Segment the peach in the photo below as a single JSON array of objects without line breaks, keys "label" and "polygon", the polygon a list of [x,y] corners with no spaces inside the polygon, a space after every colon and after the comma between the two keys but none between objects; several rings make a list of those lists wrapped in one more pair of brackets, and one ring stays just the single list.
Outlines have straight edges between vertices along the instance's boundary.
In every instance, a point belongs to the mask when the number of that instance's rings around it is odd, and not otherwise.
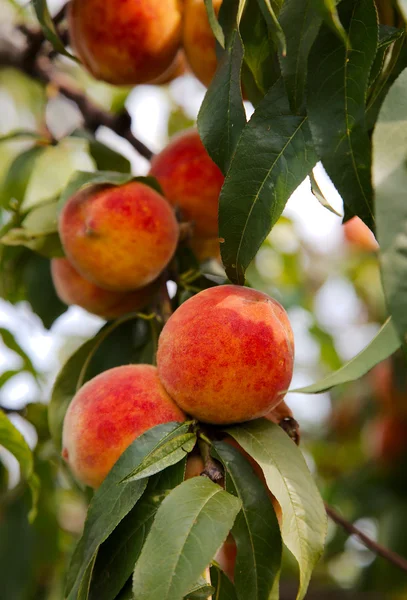
[{"label": "peach", "polygon": [[75,52],[85,66],[95,78],[117,85],[130,85],[146,83],[163,74],[170,66],[177,54],[181,41],[181,6],[179,0],[71,0],[68,20],[71,44]]},{"label": "peach", "polygon": [[155,280],[171,260],[177,245],[179,230],[173,210],[160,194],[145,184],[135,181],[121,186],[99,185],[85,187],[70,198],[62,209],[59,220],[59,232],[66,256],[83,277],[102,288],[115,291],[129,291],[145,286]]},{"label": "peach", "polygon": [[153,158],[151,164],[150,175],[156,177],[162,188],[165,196],[170,203],[180,209],[183,219],[187,221],[193,221],[195,225],[195,237],[200,238],[216,238],[218,234],[218,216],[219,196],[224,180],[223,174],[209,156],[201,141],[198,132],[194,129],[182,132],[174,137],[164,150]]},{"label": "peach", "polygon": [[95,488],[99,486],[125,449],[140,435],[154,426],[172,421],[181,422],[185,421],[185,416],[168,395],[161,384],[155,367],[148,365],[126,365],[108,370],[86,383],[77,393],[69,406],[63,425],[63,457],[67,462],[76,478],[85,484]]},{"label": "peach", "polygon": [[220,262],[221,260],[220,246],[218,238],[209,238],[207,239],[194,237],[189,241],[188,245],[191,249],[195,255],[198,261],[202,262],[213,258]]},{"label": "peach", "polygon": [[353,217],[343,225],[346,240],[354,247],[367,252],[374,252],[378,250],[379,246],[374,235],[364,222],[358,217]]},{"label": "peach", "polygon": [[55,289],[60,300],[69,306],[74,305],[80,306],[89,312],[107,319],[114,319],[131,312],[139,310],[145,307],[153,297],[155,289],[154,284],[131,292],[118,292],[102,289],[81,276],[66,258],[54,258],[51,262],[51,273]]},{"label": "peach", "polygon": [[238,423],[264,416],[280,403],[291,381],[294,355],[293,335],[287,315],[280,304],[265,294],[245,287],[226,285],[204,290],[181,305],[167,322],[160,336],[157,356],[159,376],[168,393],[184,411],[201,421],[216,424]]},{"label": "peach", "polygon": [[[184,9],[183,32],[183,44],[187,59],[193,73],[207,88],[210,84],[217,68],[216,41],[210,26],[204,2],[203,0],[185,0]],[[223,0],[212,0],[216,15],[219,11]]]},{"label": "peach", "polygon": [[148,82],[149,85],[164,85],[169,83],[175,79],[185,74],[187,68],[185,54],[181,49],[172,63],[166,71],[159,76]]}]

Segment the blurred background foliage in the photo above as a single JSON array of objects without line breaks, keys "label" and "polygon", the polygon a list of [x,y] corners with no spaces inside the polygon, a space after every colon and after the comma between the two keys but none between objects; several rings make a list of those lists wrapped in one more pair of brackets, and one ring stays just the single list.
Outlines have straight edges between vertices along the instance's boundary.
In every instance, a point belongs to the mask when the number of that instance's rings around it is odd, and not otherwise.
[{"label": "blurred background foliage", "polygon": [[[76,485],[65,470],[50,439],[46,407],[55,377],[64,361],[105,323],[75,306],[67,309],[57,298],[52,286],[48,259],[26,248],[2,246],[0,257],[0,404],[34,450],[35,470],[41,481],[37,517],[32,525],[26,520],[31,494],[20,480],[17,460],[0,447],[0,599],[5,600],[61,600],[64,572],[74,543],[80,534],[87,507],[87,492]],[[278,299],[289,312],[296,339],[296,366],[292,389],[312,383],[350,359],[372,339],[386,316],[376,253],[365,246],[360,238],[346,239],[340,216],[324,208],[312,193],[308,180],[292,195],[284,214],[263,245],[247,276],[250,284]],[[303,450],[326,501],[378,542],[407,557],[407,376],[403,362],[397,354],[358,381],[319,395],[288,394],[287,400],[301,426]],[[76,170],[95,170],[96,162],[89,140],[79,137],[62,138],[81,127],[81,116],[74,105],[11,68],[0,70],[0,137],[18,129],[35,132],[45,139],[43,146],[28,137],[0,142],[0,223],[6,226],[12,216],[4,209],[12,195],[27,210],[42,200],[56,198]],[[125,105],[131,115],[134,134],[155,152],[163,147],[171,135],[194,124],[205,90],[189,73],[166,86],[139,86],[133,89],[118,89],[92,80],[78,65],[60,56],[58,68],[73,75],[86,93],[105,110],[118,111]],[[331,523],[325,554],[318,566],[307,598],[407,599],[407,575],[365,548],[359,541]],[[96,139],[123,155],[130,163],[123,163],[136,175],[146,174],[149,165],[130,145],[105,128],[98,129]],[[32,22],[31,11],[13,0],[0,0],[1,29],[10,30],[16,22]],[[135,351],[132,347],[123,349],[123,337],[120,328],[99,351],[99,360],[121,363],[118,353]],[[314,175],[331,206],[341,214],[342,203],[320,165]],[[282,598],[293,598],[295,565],[287,555],[282,583]],[[218,264],[204,265],[203,271],[222,273]],[[50,7],[57,11],[61,3],[50,3]],[[122,329],[128,338],[129,324]]]}]

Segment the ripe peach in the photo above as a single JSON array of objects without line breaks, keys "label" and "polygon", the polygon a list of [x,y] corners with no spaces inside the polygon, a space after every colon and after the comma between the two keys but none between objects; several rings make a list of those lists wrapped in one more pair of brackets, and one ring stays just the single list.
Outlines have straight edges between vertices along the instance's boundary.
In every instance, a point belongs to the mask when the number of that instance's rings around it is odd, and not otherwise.
[{"label": "ripe peach", "polygon": [[183,219],[195,222],[195,234],[197,238],[215,238],[218,234],[218,216],[219,196],[224,180],[223,174],[209,156],[201,141],[198,133],[195,128],[181,133],[174,137],[164,150],[153,158],[151,164],[150,175],[156,177],[159,182],[168,201],[181,210]]},{"label": "ripe peach", "polygon": [[161,384],[155,367],[148,365],[127,365],[108,370],[88,382],[78,391],[70,405],[66,414],[63,427],[63,449],[62,456],[66,460],[77,479],[92,487],[98,487],[122,453],[136,438],[149,429],[159,424],[174,421],[181,422],[185,421],[185,416],[168,395]]},{"label": "ripe peach", "polygon": [[85,187],[71,197],[62,209],[59,220],[59,232],[66,256],[83,277],[104,289],[116,291],[129,291],[145,286],[155,280],[171,259],[175,251],[178,238],[178,226],[172,209],[160,194],[145,184],[134,181],[122,186],[101,185]]},{"label": "ripe peach", "polygon": [[374,252],[378,250],[379,246],[374,235],[368,227],[363,222],[359,217],[353,217],[343,225],[346,240],[354,247],[367,252]]},{"label": "ripe peach", "polygon": [[[185,52],[192,71],[195,75],[205,86],[209,86],[215,73],[217,68],[216,43],[207,15],[205,5],[203,0],[185,0],[184,9],[183,32],[183,43]],[[223,0],[214,0],[213,3],[216,15],[219,11]]]},{"label": "ripe peach", "polygon": [[283,393],[288,387],[292,376],[294,353],[293,335],[287,315],[280,304],[265,294],[245,287],[226,285],[204,290],[181,305],[165,325],[160,337],[157,359],[160,379],[169,394],[183,410],[201,421],[216,424],[236,423],[254,419],[265,415],[281,402]]},{"label": "ripe peach", "polygon": [[202,262],[213,258],[220,262],[221,258],[220,247],[218,238],[208,238],[208,239],[193,237],[188,244],[198,260]]},{"label": "ripe peach", "polygon": [[187,69],[185,54],[181,49],[177,54],[175,59],[165,72],[156,78],[148,82],[149,85],[163,85],[169,83],[178,77],[183,76]]},{"label": "ripe peach", "polygon": [[181,8],[179,0],[101,0],[71,0],[68,20],[71,43],[76,54],[94,77],[116,85],[131,85],[148,82],[161,75],[169,68],[176,55],[181,43]]},{"label": "ripe peach", "polygon": [[69,306],[74,305],[80,306],[89,312],[107,319],[114,319],[130,312],[136,311],[145,307],[152,298],[155,290],[154,283],[148,286],[131,292],[118,292],[102,289],[81,276],[66,258],[54,258],[51,262],[51,273],[55,289],[60,300]]}]

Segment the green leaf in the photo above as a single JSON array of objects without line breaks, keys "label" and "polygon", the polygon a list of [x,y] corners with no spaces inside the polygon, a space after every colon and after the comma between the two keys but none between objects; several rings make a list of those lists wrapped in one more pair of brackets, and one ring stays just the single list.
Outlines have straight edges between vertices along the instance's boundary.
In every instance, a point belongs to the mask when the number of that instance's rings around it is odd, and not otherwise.
[{"label": "green leaf", "polygon": [[329,203],[326,199],[316,179],[313,171],[311,171],[309,175],[310,179],[311,186],[311,190],[313,194],[317,199],[320,203],[324,207],[337,216],[342,217],[342,215],[335,210]]},{"label": "green leaf", "polygon": [[123,482],[134,481],[156,474],[168,467],[173,465],[185,458],[186,454],[192,451],[196,441],[196,434],[188,431],[192,422],[186,422],[181,425],[172,435],[159,442],[159,443],[143,461],[123,479]]},{"label": "green leaf", "polygon": [[243,85],[245,92],[254,105],[256,106],[273,84],[278,80],[281,75],[275,44],[266,22],[260,9],[257,0],[247,0],[246,8],[243,14],[240,26],[240,33],[243,41],[244,49],[244,62],[242,72]]},{"label": "green leaf", "polygon": [[89,144],[89,150],[91,155],[95,162],[98,171],[112,171],[122,173],[129,174],[131,170],[131,166],[130,161],[121,154],[97,140],[93,134],[86,130],[77,129],[70,135],[73,137],[78,137],[87,140]]},{"label": "green leaf", "polygon": [[241,133],[246,123],[246,118],[243,104],[240,81],[244,50],[239,32],[235,30],[232,35],[230,43],[221,61],[216,73],[206,94],[198,116],[198,127],[201,138],[208,152],[212,159],[225,174],[228,169]]},{"label": "green leaf", "polygon": [[373,368],[377,364],[389,357],[401,346],[401,343],[394,325],[393,321],[389,318],[368,346],[338,370],[316,383],[306,387],[289,391],[301,393],[318,393],[326,391],[335,386],[351,382],[357,380]]},{"label": "green leaf", "polygon": [[300,582],[297,600],[301,600],[305,597],[313,569],[323,553],[327,527],[327,517],[321,497],[300,450],[280,427],[264,419],[260,419],[226,430],[262,468],[268,486],[281,506],[283,518],[281,533],[284,543],[298,561],[300,576]]},{"label": "green leaf", "polygon": [[47,0],[31,0],[39,23],[46,38],[53,46],[56,51],[76,61],[77,59],[68,52],[58,34],[49,11],[47,4]]},{"label": "green leaf", "polygon": [[205,600],[215,592],[215,588],[207,582],[205,580],[203,577],[200,577],[198,581],[191,589],[186,595],[184,600]]},{"label": "green leaf", "polygon": [[206,478],[196,477],[181,484],[170,493],[159,508],[134,572],[133,581],[133,594],[139,600],[182,600],[198,579],[226,538],[241,507],[240,501]]},{"label": "green leaf", "polygon": [[320,15],[325,22],[344,44],[348,47],[349,43],[347,34],[342,24],[337,11],[336,5],[338,2],[338,0],[310,0],[312,6]]},{"label": "green leaf", "polygon": [[223,571],[216,566],[212,566],[210,570],[211,577],[211,581],[216,590],[216,600],[238,600],[234,586],[228,578]]},{"label": "green leaf", "polygon": [[126,483],[119,485],[120,481],[151,452],[160,440],[179,426],[175,423],[168,423],[152,428],[135,440],[120,457],[96,492],[89,507],[83,534],[75,550],[68,573],[66,590],[67,600],[76,600],[83,581],[87,584],[90,579],[89,569],[96,557],[96,553],[101,545],[136,504],[145,490],[147,484],[147,480]]},{"label": "green leaf", "polygon": [[23,362],[22,370],[24,370],[30,373],[37,379],[38,375],[30,358],[17,342],[13,334],[8,330],[4,328],[0,328],[0,335],[4,344],[21,358]]},{"label": "green leaf", "polygon": [[113,600],[131,575],[155,516],[157,510],[169,491],[183,482],[186,460],[183,461],[150,478],[146,491],[136,505],[120,523],[99,549],[93,573],[89,596],[90,600]]},{"label": "green leaf", "polygon": [[373,205],[373,194],[371,182],[371,146],[367,130],[365,104],[370,71],[376,54],[378,39],[377,13],[373,0],[346,0],[340,4],[342,21],[348,28],[351,47],[345,47],[327,27],[323,26],[310,54],[309,75],[313,85],[308,85],[308,114],[315,147],[327,172],[341,195],[348,213],[352,215],[358,215],[372,230],[374,226]]},{"label": "green leaf", "polygon": [[293,113],[300,114],[304,110],[305,90],[307,78],[307,68],[309,53],[319,31],[322,21],[312,4],[312,0],[285,0],[279,18],[285,36],[287,47],[286,55],[279,53],[281,69]]},{"label": "green leaf", "polygon": [[292,116],[283,83],[281,79],[267,94],[258,106],[254,114],[242,133],[220,196],[219,219],[220,238],[225,240],[221,245],[222,260],[229,278],[234,283],[243,284],[245,272],[260,246],[280,216],[288,199],[314,166],[317,161],[306,116]]},{"label": "green leaf", "polygon": [[273,2],[275,6],[273,6],[271,0],[258,0],[259,7],[265,19],[272,34],[276,39],[279,45],[280,50],[283,55],[286,55],[287,51],[287,47],[286,42],[285,35],[280,23],[277,17],[278,13],[278,9],[280,8],[280,3]]},{"label": "green leaf", "polygon": [[407,69],[400,76],[392,86],[382,106],[373,136],[374,160],[373,171],[376,199],[377,226],[383,284],[388,306],[400,339],[406,344],[407,338],[407,315],[406,311],[407,285],[406,279],[407,269],[406,247],[407,241],[406,225],[407,221],[407,210],[405,200],[405,191],[407,183],[407,103],[406,99],[407,81]]},{"label": "green leaf", "polygon": [[212,31],[216,39],[222,48],[225,48],[225,39],[223,31],[220,25],[215,12],[213,4],[213,0],[204,0],[205,5],[208,18]]},{"label": "green leaf", "polygon": [[22,269],[22,276],[25,292],[25,298],[31,305],[33,311],[42,321],[45,327],[49,329],[56,319],[66,311],[67,307],[60,300],[56,294],[51,276],[50,261],[46,258],[34,253],[30,253]]},{"label": "green leaf", "polygon": [[39,146],[35,146],[18,155],[11,164],[1,188],[0,195],[0,207],[7,209],[11,207],[18,208],[23,202],[30,178],[36,166],[37,161],[44,151],[45,147]]},{"label": "green leaf", "polygon": [[90,172],[82,171],[77,171],[68,184],[62,193],[59,200],[58,207],[59,211],[63,208],[64,204],[77,192],[84,187],[92,185],[123,185],[132,181],[139,181],[151,187],[162,194],[161,188],[155,178],[151,177],[135,177],[130,174],[105,171]]},{"label": "green leaf", "polygon": [[237,595],[240,600],[245,600],[249,597],[253,600],[269,600],[271,591],[280,574],[282,555],[282,541],[278,521],[270,499],[265,487],[253,470],[247,459],[235,448],[224,442],[216,442],[212,445],[225,468],[226,484],[226,490],[240,499],[242,503],[242,509],[237,517],[232,530],[232,534],[237,546],[237,556],[235,570],[235,584]]},{"label": "green leaf", "polygon": [[25,440],[23,436],[7,417],[4,412],[0,409],[0,445],[9,451],[18,461],[20,468],[20,473],[23,480],[27,481],[31,492],[31,508],[28,519],[32,522],[36,515],[36,509],[39,491],[39,480],[33,471],[34,467],[32,451]]},{"label": "green leaf", "polygon": [[383,25],[379,25],[379,41],[376,56],[370,73],[369,84],[369,88],[373,85],[379,77],[384,65],[389,52],[395,42],[399,40],[405,36],[405,31],[397,28]]},{"label": "green leaf", "polygon": [[59,451],[62,449],[62,430],[64,418],[69,405],[78,389],[82,386],[85,381],[87,371],[92,360],[98,350],[108,337],[118,328],[123,324],[136,318],[138,315],[131,314],[124,317],[104,326],[95,337],[83,344],[68,360],[62,368],[56,379],[52,392],[48,413],[49,425],[50,432],[55,445]]},{"label": "green leaf", "polygon": [[407,19],[407,0],[397,0],[397,3],[402,14],[404,19]]}]

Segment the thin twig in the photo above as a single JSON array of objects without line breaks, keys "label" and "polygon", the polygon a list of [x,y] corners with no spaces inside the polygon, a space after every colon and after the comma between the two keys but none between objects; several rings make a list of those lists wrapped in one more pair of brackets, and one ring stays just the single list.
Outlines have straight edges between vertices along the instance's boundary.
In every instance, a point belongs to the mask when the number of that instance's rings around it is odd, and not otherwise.
[{"label": "thin twig", "polygon": [[366,547],[374,553],[384,558],[402,570],[407,572],[407,560],[401,556],[377,543],[365,534],[351,523],[345,519],[331,507],[329,505],[325,505],[326,511],[329,517],[351,535],[356,535]]},{"label": "thin twig", "polygon": [[116,116],[102,109],[91,101],[67,74],[56,70],[48,55],[41,54],[44,40],[43,34],[20,26],[19,32],[25,39],[25,45],[18,36],[9,35],[0,40],[0,67],[12,67],[21,71],[45,84],[49,85],[66,98],[76,104],[82,115],[85,127],[93,133],[101,126],[107,127],[128,141],[137,151],[141,155],[148,160],[152,159],[153,153],[146,145],[135,137],[131,130],[131,117],[126,110]]}]

